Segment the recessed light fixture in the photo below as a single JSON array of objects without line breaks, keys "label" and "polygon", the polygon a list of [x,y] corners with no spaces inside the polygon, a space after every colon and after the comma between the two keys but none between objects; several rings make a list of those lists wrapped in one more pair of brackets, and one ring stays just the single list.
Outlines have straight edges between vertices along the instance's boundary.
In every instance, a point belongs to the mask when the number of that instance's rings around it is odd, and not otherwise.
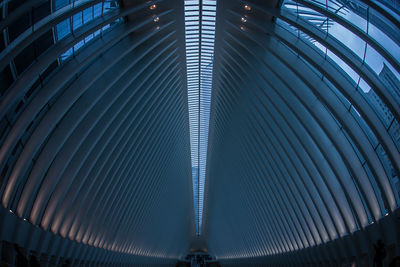
[{"label": "recessed light fixture", "polygon": [[160,26],[158,26],[157,25],[156,30],[159,30],[160,28]]},{"label": "recessed light fixture", "polygon": [[241,31],[242,30],[245,30],[245,27],[244,26],[240,26]]},{"label": "recessed light fixture", "polygon": [[244,16],[243,18],[242,16],[241,21],[245,23],[246,21],[247,23],[247,20]]},{"label": "recessed light fixture", "polygon": [[25,218],[22,220],[27,221],[27,219]]},{"label": "recessed light fixture", "polygon": [[244,4],[244,8],[246,11],[250,11],[251,10],[251,6],[246,4],[245,6]]},{"label": "recessed light fixture", "polygon": [[156,9],[157,6],[154,4],[152,5],[151,6],[150,4],[149,9],[152,10]]},{"label": "recessed light fixture", "polygon": [[9,212],[12,213],[14,212],[10,209]]},{"label": "recessed light fixture", "polygon": [[157,16],[155,17],[154,17],[153,21],[156,22],[158,22],[160,18]]}]

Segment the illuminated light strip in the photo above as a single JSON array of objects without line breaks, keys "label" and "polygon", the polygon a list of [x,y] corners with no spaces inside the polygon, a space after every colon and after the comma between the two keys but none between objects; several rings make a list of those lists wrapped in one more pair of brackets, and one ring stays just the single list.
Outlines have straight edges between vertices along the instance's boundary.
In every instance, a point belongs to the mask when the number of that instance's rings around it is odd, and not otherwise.
[{"label": "illuminated light strip", "polygon": [[207,153],[209,122],[211,98],[213,64],[215,31],[216,9],[216,0],[184,0],[185,22],[185,29],[186,51],[188,103],[189,113],[190,137],[192,170],[193,188],[196,231],[197,236],[201,234],[202,220],[204,197],[204,189]]}]

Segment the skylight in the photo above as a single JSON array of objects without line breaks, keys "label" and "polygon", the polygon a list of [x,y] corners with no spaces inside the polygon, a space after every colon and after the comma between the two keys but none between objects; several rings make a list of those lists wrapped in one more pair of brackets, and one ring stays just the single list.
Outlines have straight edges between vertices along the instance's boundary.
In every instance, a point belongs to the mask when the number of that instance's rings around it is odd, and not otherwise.
[{"label": "skylight", "polygon": [[184,0],[185,20],[185,30],[186,52],[188,100],[189,114],[191,153],[194,204],[196,227],[196,234],[201,235],[202,220],[204,197],[204,190],[208,137],[209,120],[211,99],[212,78],[215,34],[216,6],[216,0]]}]

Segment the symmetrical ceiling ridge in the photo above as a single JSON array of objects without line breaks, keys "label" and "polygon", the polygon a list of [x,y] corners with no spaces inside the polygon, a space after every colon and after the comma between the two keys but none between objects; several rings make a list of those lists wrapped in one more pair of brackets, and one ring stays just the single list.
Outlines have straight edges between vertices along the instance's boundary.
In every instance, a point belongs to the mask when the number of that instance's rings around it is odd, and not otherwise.
[{"label": "symmetrical ceiling ridge", "polygon": [[379,238],[384,242],[387,252],[386,264],[398,254],[400,246],[400,34],[400,6],[398,0],[218,0],[57,0],[4,0],[0,4],[0,261],[11,266],[22,265],[16,254],[39,259],[45,266],[69,264],[76,266],[145,266],[187,264],[211,257],[228,266],[289,266],[345,264],[369,267],[373,263],[374,246]]}]

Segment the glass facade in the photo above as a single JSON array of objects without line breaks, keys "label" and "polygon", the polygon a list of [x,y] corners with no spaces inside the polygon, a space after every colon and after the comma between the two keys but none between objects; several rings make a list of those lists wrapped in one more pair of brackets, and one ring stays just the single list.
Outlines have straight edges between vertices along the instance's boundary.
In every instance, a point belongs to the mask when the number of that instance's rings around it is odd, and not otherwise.
[{"label": "glass facade", "polygon": [[[398,68],[400,57],[400,40],[398,34],[394,33],[392,23],[378,14],[367,5],[359,1],[322,0],[298,1],[284,0],[282,9],[294,14],[301,19],[308,22],[342,44],[354,54],[378,76],[386,89],[397,103],[400,103],[399,70],[388,62],[394,62]],[[398,128],[399,123],[385,103],[370,85],[363,79],[359,73],[334,52],[297,27],[278,18],[277,24],[290,28],[302,39],[310,42],[335,63],[352,79],[355,89],[359,90],[375,111],[391,136],[398,149],[400,134]],[[372,136],[372,143],[389,177],[398,204],[400,203],[399,178],[383,147]],[[349,109],[354,116],[369,136],[374,135],[365,122],[360,113],[356,110],[351,102],[346,100],[349,104]],[[365,160],[361,159],[377,194],[381,195],[380,189],[371,173]],[[381,212],[386,213],[388,209],[380,198]],[[382,49],[383,53],[377,51],[376,49]],[[348,139],[352,143],[351,138],[347,135]]]},{"label": "glass facade", "polygon": [[[111,11],[119,8],[118,0],[107,0],[93,5],[85,9],[74,14],[74,15],[58,24],[55,29],[56,43],[72,34],[81,27],[86,24],[99,17],[103,16]],[[117,23],[122,22],[122,18],[118,19],[112,23],[104,26],[93,33],[87,36],[65,52],[61,55],[60,60],[65,61],[73,55],[85,44],[97,36],[101,35],[103,31],[107,30],[111,26]],[[78,4],[80,4],[85,1],[67,0],[54,0],[54,12],[58,11],[58,10],[63,8],[67,9],[73,7]]]}]

